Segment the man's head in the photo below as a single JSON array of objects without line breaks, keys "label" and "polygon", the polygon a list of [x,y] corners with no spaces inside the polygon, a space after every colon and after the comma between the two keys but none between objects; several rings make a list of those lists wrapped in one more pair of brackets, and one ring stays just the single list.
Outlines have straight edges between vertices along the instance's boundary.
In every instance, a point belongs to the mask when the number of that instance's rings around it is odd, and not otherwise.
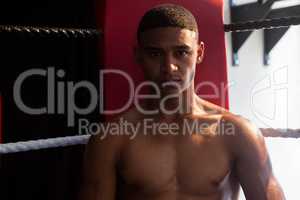
[{"label": "man's head", "polygon": [[141,34],[146,31],[149,30],[156,28],[171,27],[175,27],[183,29],[187,29],[192,31],[196,33],[197,37],[198,35],[198,30],[197,23],[194,16],[193,15],[190,11],[183,7],[178,5],[170,4],[163,4],[153,8],[144,14],[143,18],[142,18],[138,27],[137,34],[137,38],[140,43]]},{"label": "man's head", "polygon": [[145,13],[139,24],[137,35],[138,45],[135,52],[137,60],[143,69],[145,74],[146,79],[157,83],[163,90],[174,91],[174,86],[163,86],[164,83],[169,82],[176,84],[179,88],[182,91],[190,87],[193,82],[196,64],[202,61],[204,50],[204,46],[203,42],[199,42],[197,22],[191,12],[181,6],[170,4],[164,4],[155,7]]}]

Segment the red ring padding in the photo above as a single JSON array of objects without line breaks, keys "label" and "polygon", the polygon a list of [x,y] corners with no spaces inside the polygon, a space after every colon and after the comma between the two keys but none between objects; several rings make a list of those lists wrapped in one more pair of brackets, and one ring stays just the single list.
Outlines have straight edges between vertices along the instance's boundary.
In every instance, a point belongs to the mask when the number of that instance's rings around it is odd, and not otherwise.
[{"label": "red ring padding", "polygon": [[[222,91],[222,84],[226,86],[227,82],[226,57],[225,52],[225,35],[223,27],[223,0],[171,0],[166,1],[158,0],[149,0],[145,1],[137,0],[124,1],[114,0],[106,0],[104,10],[99,5],[98,16],[98,25],[104,32],[104,38],[103,49],[101,57],[104,58],[102,62],[105,69],[120,69],[130,74],[133,78],[136,84],[143,80],[143,76],[139,67],[135,64],[133,56],[133,47],[136,41],[135,35],[138,23],[145,11],[154,6],[161,3],[172,3],[182,5],[191,11],[197,19],[200,33],[200,39],[205,42],[206,48],[206,52],[204,62],[198,66],[195,81],[195,85],[203,81],[210,81],[219,87],[219,95],[212,98],[207,98],[206,94],[215,94],[215,91],[209,86],[203,87],[199,90],[198,94],[209,101],[228,108],[228,91]],[[105,108],[109,109],[118,108],[125,104],[128,99],[128,85],[123,77],[112,75],[106,78],[104,82],[104,94]]]}]

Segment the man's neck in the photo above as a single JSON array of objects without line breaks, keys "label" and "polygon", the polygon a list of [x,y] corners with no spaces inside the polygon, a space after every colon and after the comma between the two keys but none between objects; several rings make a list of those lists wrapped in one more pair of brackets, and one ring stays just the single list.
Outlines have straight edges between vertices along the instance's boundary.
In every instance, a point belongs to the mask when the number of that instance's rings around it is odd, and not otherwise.
[{"label": "man's neck", "polygon": [[203,106],[199,103],[198,99],[199,97],[195,94],[193,86],[192,86],[187,89],[179,94],[175,94],[163,95],[161,98],[148,100],[145,105],[149,110],[159,110],[159,118],[160,118],[167,121],[171,121],[181,116],[198,114],[197,115],[205,114],[206,112],[204,110]]}]

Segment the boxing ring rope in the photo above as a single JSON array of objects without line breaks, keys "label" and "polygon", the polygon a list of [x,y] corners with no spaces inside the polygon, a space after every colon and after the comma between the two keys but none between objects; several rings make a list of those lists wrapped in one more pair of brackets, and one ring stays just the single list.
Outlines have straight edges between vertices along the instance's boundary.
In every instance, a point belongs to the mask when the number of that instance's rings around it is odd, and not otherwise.
[{"label": "boxing ring rope", "polygon": [[[101,35],[102,33],[101,31],[94,29],[87,29],[65,28],[43,27],[22,26],[8,25],[0,25],[0,32],[17,33],[34,34],[41,35],[56,36],[75,37],[73,38],[81,37],[85,38],[86,37],[92,37]],[[251,31],[261,29],[272,29],[277,28],[288,27],[292,25],[300,25],[300,16],[294,16],[292,17],[286,17],[280,18],[268,19],[257,21],[249,21],[241,23],[237,23],[227,24],[224,25],[224,32],[238,32]]]},{"label": "boxing ring rope", "polygon": [[[45,139],[33,140],[21,142],[12,143],[0,144],[0,155],[5,154],[21,152],[44,149],[60,147],[64,147],[78,145],[83,145],[87,143],[89,139],[90,135],[81,135],[79,136],[72,136],[53,138]],[[265,128],[261,128],[260,130],[265,137],[275,137],[296,138],[300,138],[300,129],[279,129]]]},{"label": "boxing ring rope", "polygon": [[52,37],[56,36],[56,37],[77,38],[87,38],[100,36],[102,32],[98,30],[94,29],[85,29],[65,28],[38,27],[26,26],[5,25],[0,25],[0,33],[16,33],[27,34],[33,36],[48,36]]},{"label": "boxing ring rope", "polygon": [[[6,25],[0,25],[0,33],[22,33],[31,35],[36,36],[34,35],[45,36],[63,36],[69,38],[77,38],[96,37],[102,34],[102,31],[94,29],[87,29],[65,28],[43,27],[24,26]],[[292,17],[288,17],[269,19],[262,20],[256,21],[249,21],[240,23],[224,24],[224,32],[240,32],[251,31],[261,29],[272,29],[277,28],[288,27],[294,25],[300,25],[300,16],[294,16]]]},{"label": "boxing ring rope", "polygon": [[0,144],[0,155],[3,154],[15,153],[20,152],[24,152],[28,151],[44,149],[62,147],[78,145],[85,144],[88,142],[90,135],[83,135],[79,136],[73,136],[61,137],[45,139],[33,140],[21,142],[11,143]]},{"label": "boxing ring rope", "polygon": [[[34,140],[11,143],[0,144],[0,155],[5,154],[21,152],[44,149],[69,146],[80,145],[86,144],[88,142],[90,135],[81,135],[79,136],[71,136],[54,138]],[[68,38],[79,38],[96,37],[102,34],[102,32],[98,30],[94,29],[85,29],[63,28],[35,27],[29,26],[0,25],[0,33],[17,33],[24,34],[32,36],[41,36],[60,37],[60,36]],[[287,27],[293,25],[300,25],[300,16],[295,16],[293,17],[287,17],[281,18],[269,19],[258,21],[250,21],[242,23],[224,24],[224,32],[237,32],[250,31],[260,29],[271,29],[276,28]],[[295,138],[300,138],[300,129],[282,129],[260,128],[261,131],[265,137],[272,137]]]},{"label": "boxing ring rope", "polygon": [[227,32],[240,32],[251,31],[261,29],[272,29],[277,28],[288,27],[294,25],[300,25],[300,16],[295,16],[291,17],[286,17],[280,18],[268,19],[256,21],[249,21],[241,23],[225,24],[224,27],[224,31]]}]

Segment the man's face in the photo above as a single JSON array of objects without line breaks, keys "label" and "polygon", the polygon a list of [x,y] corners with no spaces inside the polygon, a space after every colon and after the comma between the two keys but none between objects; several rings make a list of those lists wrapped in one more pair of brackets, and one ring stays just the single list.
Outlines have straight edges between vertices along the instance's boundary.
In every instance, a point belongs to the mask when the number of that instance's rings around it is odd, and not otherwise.
[{"label": "man's face", "polygon": [[141,34],[139,46],[136,49],[136,56],[139,63],[143,69],[147,80],[155,82],[161,90],[168,93],[171,92],[181,92],[188,88],[194,79],[196,64],[201,62],[204,50],[204,45],[202,42],[198,43],[198,37],[196,32],[184,29],[173,27],[166,27],[164,28],[157,28],[149,30]]}]

